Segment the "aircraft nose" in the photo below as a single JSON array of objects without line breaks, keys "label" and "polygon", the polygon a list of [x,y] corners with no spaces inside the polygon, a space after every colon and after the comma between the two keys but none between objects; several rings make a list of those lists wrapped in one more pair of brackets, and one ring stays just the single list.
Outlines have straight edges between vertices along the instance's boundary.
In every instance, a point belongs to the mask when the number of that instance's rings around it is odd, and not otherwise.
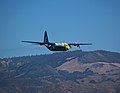
[{"label": "aircraft nose", "polygon": [[71,48],[69,47],[71,46],[67,45],[64,47],[68,50]]}]

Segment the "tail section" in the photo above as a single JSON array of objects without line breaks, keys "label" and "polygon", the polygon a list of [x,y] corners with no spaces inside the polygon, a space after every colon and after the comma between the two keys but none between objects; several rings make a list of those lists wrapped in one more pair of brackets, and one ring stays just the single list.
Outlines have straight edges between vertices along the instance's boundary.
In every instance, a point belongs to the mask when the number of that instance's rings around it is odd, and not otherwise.
[{"label": "tail section", "polygon": [[44,36],[44,42],[49,42],[47,34],[47,31],[45,31]]}]

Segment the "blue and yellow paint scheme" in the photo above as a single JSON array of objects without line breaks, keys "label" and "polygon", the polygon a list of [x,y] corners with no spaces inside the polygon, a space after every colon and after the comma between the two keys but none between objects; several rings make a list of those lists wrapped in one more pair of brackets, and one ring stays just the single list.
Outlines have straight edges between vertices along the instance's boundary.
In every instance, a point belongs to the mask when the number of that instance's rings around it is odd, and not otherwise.
[{"label": "blue and yellow paint scheme", "polygon": [[47,31],[45,31],[44,36],[44,42],[40,42],[28,41],[23,41],[21,42],[32,43],[37,44],[41,46],[43,45],[47,47],[50,51],[66,51],[70,49],[72,45],[75,46],[79,47],[80,49],[80,45],[93,45],[90,43],[53,43],[49,42],[47,34]]}]

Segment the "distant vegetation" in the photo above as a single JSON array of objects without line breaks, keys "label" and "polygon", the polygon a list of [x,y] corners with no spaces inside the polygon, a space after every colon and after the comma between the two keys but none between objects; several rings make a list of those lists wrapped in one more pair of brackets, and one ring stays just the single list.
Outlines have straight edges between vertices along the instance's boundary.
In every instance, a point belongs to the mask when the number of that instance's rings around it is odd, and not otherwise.
[{"label": "distant vegetation", "polygon": [[108,51],[98,50],[96,51],[85,52],[83,51],[73,51],[56,53],[44,55],[26,56],[20,57],[8,58],[0,59],[0,93],[96,93],[97,90],[97,93],[119,93],[120,91],[120,87],[119,89],[120,83],[120,53],[110,52]]}]

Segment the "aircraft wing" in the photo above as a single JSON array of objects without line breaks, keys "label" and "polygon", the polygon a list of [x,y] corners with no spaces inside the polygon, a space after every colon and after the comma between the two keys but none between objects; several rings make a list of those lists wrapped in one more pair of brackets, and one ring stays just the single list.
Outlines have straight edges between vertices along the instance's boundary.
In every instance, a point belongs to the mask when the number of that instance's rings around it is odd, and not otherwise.
[{"label": "aircraft wing", "polygon": [[35,44],[44,45],[44,43],[43,42],[39,42],[29,41],[22,41],[22,42]]},{"label": "aircraft wing", "polygon": [[55,43],[51,43],[47,42],[43,43],[45,42],[40,42],[28,41],[22,41],[22,42],[35,44],[42,45],[48,44],[49,45],[55,45]]},{"label": "aircraft wing", "polygon": [[71,45],[79,47],[81,45],[92,45],[92,43],[68,43],[68,45],[70,45],[71,47]]}]

